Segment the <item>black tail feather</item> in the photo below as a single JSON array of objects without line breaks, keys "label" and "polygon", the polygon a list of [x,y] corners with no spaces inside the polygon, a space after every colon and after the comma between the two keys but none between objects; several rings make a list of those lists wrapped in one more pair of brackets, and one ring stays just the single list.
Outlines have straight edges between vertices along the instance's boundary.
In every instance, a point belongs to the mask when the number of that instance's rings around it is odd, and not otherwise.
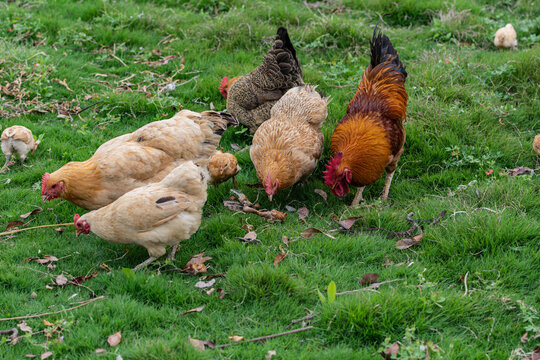
[{"label": "black tail feather", "polygon": [[372,68],[386,61],[390,61],[395,70],[403,74],[406,79],[407,73],[403,64],[400,60],[397,52],[393,46],[389,38],[381,32],[382,31],[377,32],[377,26],[376,26],[373,33],[373,37],[370,42],[371,54],[371,58],[370,63]]},{"label": "black tail feather", "polygon": [[289,37],[288,32],[284,27],[280,27],[277,31],[277,39],[281,40],[283,43],[283,48],[288,49],[291,53],[299,68],[300,66],[296,53],[295,49]]}]

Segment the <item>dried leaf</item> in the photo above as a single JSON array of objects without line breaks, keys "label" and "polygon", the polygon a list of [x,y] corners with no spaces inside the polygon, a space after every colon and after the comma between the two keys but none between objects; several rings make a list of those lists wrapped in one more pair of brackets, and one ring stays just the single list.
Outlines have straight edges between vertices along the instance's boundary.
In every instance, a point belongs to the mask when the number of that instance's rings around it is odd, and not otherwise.
[{"label": "dried leaf", "polygon": [[32,299],[38,298],[36,297],[38,296],[36,292],[32,292],[30,296],[31,296]]},{"label": "dried leaf", "polygon": [[327,204],[327,198],[328,196],[326,192],[320,189],[315,189],[314,192],[321,196],[326,204]]},{"label": "dried leaf", "polygon": [[215,288],[211,288],[211,289],[204,292],[208,295],[211,295],[214,291],[215,293]]},{"label": "dried leaf", "polygon": [[528,340],[528,332],[527,332],[520,338],[520,342],[522,343],[526,343]]},{"label": "dried leaf", "polygon": [[343,229],[348,230],[354,225],[356,221],[357,221],[362,217],[360,216],[358,217],[350,217],[346,219],[339,222],[338,223]]},{"label": "dried leaf", "polygon": [[377,283],[379,279],[379,275],[376,273],[367,273],[362,276],[361,281],[360,280],[362,286],[369,285],[375,283]]},{"label": "dried leaf", "polygon": [[19,221],[13,221],[9,222],[5,229],[6,230],[10,229],[11,228],[19,226],[24,224],[23,222]]},{"label": "dried leaf", "polygon": [[201,281],[197,282],[195,285],[195,287],[200,288],[205,288],[210,287],[214,285],[216,281],[216,279],[214,278],[207,282]]},{"label": "dried leaf", "polygon": [[30,212],[20,215],[21,218],[25,219],[32,215],[34,215],[43,211],[41,208],[36,208]]},{"label": "dried leaf", "polygon": [[273,356],[277,355],[276,351],[274,350],[269,350],[265,356],[265,359],[270,360]]},{"label": "dried leaf", "polygon": [[286,205],[285,208],[287,211],[292,212],[296,211],[296,208],[292,207],[293,206]]},{"label": "dried leaf", "polygon": [[201,351],[204,351],[207,347],[211,349],[214,349],[215,347],[215,343],[211,341],[207,340],[206,341],[190,338],[189,339],[189,340],[192,346]]},{"label": "dried leaf", "polygon": [[402,250],[407,249],[414,245],[417,245],[424,236],[424,234],[423,233],[410,238],[402,239],[396,242],[395,247],[397,249]]},{"label": "dried leaf", "polygon": [[395,356],[397,356],[399,349],[399,344],[396,342],[389,347],[383,352],[381,352],[381,354],[383,358],[388,360],[392,359],[392,356],[395,355],[394,358],[398,358]]},{"label": "dried leaf", "polygon": [[246,340],[244,339],[246,338],[242,336],[238,336],[234,335],[236,336],[230,336],[227,338],[234,342],[238,342]]},{"label": "dried leaf", "polygon": [[57,227],[59,228],[55,228],[54,230],[60,233],[64,233],[63,232],[64,229],[61,227]]},{"label": "dried leaf", "polygon": [[287,255],[287,253],[283,251],[275,257],[273,265],[276,267],[278,266]]},{"label": "dried leaf", "polygon": [[68,281],[66,277],[62,274],[61,274],[56,277],[55,282],[57,285],[62,286],[66,284],[67,284]]},{"label": "dried leaf", "polygon": [[108,344],[112,347],[116,346],[120,343],[122,338],[121,333],[121,331],[119,331],[109,336],[107,339]]},{"label": "dried leaf", "polygon": [[194,274],[203,273],[207,272],[207,269],[204,263],[205,262],[212,259],[211,257],[204,257],[204,251],[203,253],[197,254],[192,257],[185,266],[182,270],[194,275]]},{"label": "dried leaf", "polygon": [[52,326],[56,324],[52,323],[45,319],[43,319],[43,321],[44,325],[48,326]]},{"label": "dried leaf", "polygon": [[321,231],[321,230],[314,228],[309,228],[307,229],[301,233],[301,236],[308,239],[312,238],[314,234],[319,233],[321,233],[333,239],[335,239],[336,238],[332,236]]},{"label": "dried leaf", "polygon": [[257,235],[255,231],[251,231],[247,233],[244,237],[244,239],[249,240],[247,241],[252,241],[257,239]]},{"label": "dried leaf", "polygon": [[51,81],[56,82],[63,86],[68,90],[71,92],[75,92],[71,89],[70,89],[66,82],[66,79],[62,80],[61,80],[57,78],[53,78],[52,80],[51,78]]},{"label": "dried leaf", "polygon": [[183,316],[185,316],[187,314],[197,312],[201,312],[205,307],[205,305],[203,305],[196,308],[192,309],[191,309],[181,314]]},{"label": "dried leaf", "polygon": [[302,207],[298,209],[297,212],[300,219],[301,220],[305,223],[305,218],[309,216],[309,211],[306,207]]},{"label": "dried leaf", "polygon": [[26,332],[30,332],[31,334],[32,330],[28,325],[27,325],[25,321],[22,322],[17,325],[21,331]]},{"label": "dried leaf", "polygon": [[286,236],[282,236],[282,242],[286,245],[290,244],[289,243],[289,238]]},{"label": "dried leaf", "polygon": [[224,290],[225,289],[219,288],[216,290],[220,293],[219,298],[219,299],[223,299],[225,297],[226,293]]},{"label": "dried leaf", "polygon": [[223,203],[223,205],[229,209],[229,210],[237,212],[243,210],[243,205],[238,202],[239,201],[233,200],[224,200]]},{"label": "dried leaf", "polygon": [[50,351],[46,351],[48,352],[44,352],[41,356],[41,360],[43,360],[48,358],[54,354]]},{"label": "dried leaf", "polygon": [[105,353],[107,351],[103,348],[97,348],[95,351],[95,352],[97,355],[101,355]]},{"label": "dried leaf", "polygon": [[534,175],[534,170],[530,168],[526,167],[516,167],[518,168],[510,169],[503,169],[509,174],[507,175],[513,176],[522,175],[528,173],[529,173],[532,175]]},{"label": "dried leaf", "polygon": [[86,276],[83,275],[75,277],[73,280],[69,281],[69,284],[75,285],[79,285],[88,280],[97,276],[98,274],[99,273],[95,272],[90,275]]},{"label": "dried leaf", "polygon": [[249,232],[253,230],[254,228],[254,226],[250,224],[244,224],[243,223],[242,228]]}]

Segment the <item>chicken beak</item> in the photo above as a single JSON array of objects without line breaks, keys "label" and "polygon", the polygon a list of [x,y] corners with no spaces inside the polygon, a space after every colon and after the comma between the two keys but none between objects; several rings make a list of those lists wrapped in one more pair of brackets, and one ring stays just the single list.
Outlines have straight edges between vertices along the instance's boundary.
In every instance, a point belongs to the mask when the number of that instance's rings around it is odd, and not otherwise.
[{"label": "chicken beak", "polygon": [[273,194],[269,194],[268,197],[268,198],[271,203],[273,196]]},{"label": "chicken beak", "polygon": [[76,232],[76,237],[78,237],[81,233],[82,232],[78,229],[76,229],[75,234]]},{"label": "chicken beak", "polygon": [[48,200],[48,195],[42,195],[42,201],[44,202]]}]

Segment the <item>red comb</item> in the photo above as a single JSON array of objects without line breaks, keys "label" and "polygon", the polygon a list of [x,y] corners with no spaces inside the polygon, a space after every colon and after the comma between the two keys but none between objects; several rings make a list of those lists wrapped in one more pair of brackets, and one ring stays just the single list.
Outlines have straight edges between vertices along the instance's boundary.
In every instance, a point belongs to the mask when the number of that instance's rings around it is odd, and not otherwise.
[{"label": "red comb", "polygon": [[75,214],[73,219],[75,224],[76,224],[80,217],[80,216],[79,214]]},{"label": "red comb", "polygon": [[335,173],[343,157],[343,156],[342,152],[337,152],[334,157],[330,159],[326,166],[326,170],[324,172],[323,170],[324,177],[323,177],[325,184],[331,187],[334,185],[335,177],[336,179],[336,175]]},{"label": "red comb", "polygon": [[227,91],[226,87],[228,82],[228,78],[226,76],[224,78],[223,76],[221,83],[220,88],[220,92],[226,99],[227,97]]},{"label": "red comb", "polygon": [[46,184],[50,178],[50,174],[49,173],[45,173],[42,177],[42,195],[45,195]]}]

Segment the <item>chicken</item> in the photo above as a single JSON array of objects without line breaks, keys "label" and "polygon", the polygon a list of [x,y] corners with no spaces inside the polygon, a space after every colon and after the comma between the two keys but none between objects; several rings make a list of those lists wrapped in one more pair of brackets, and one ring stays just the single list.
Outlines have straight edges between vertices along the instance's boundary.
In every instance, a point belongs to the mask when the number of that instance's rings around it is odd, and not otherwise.
[{"label": "chicken", "polygon": [[518,48],[517,35],[515,30],[511,24],[507,24],[506,26],[497,30],[495,34],[494,43],[496,47],[501,48],[517,50]]},{"label": "chicken", "polygon": [[537,134],[534,139],[533,142],[533,148],[536,153],[540,156],[540,134]]},{"label": "chicken", "polygon": [[51,174],[47,173],[43,175],[42,184],[43,201],[61,197],[85,209],[97,209],[109,204],[130,190],[150,183],[159,182],[183,161],[192,160],[199,165],[206,165],[219,143],[222,134],[229,125],[237,125],[236,119],[230,114],[208,111],[201,113],[183,110],[169,119],[150,123],[133,132],[110,140],[99,147],[91,158],[82,162],[70,162]]},{"label": "chicken", "polygon": [[40,141],[35,141],[32,133],[27,127],[15,125],[4,130],[1,135],[1,148],[6,158],[6,166],[10,165],[10,159],[13,153],[18,154],[21,165],[23,165],[24,161],[31,150],[35,151]]},{"label": "chicken", "polygon": [[167,245],[173,246],[167,258],[173,260],[180,241],[188,239],[196,232],[200,225],[203,207],[207,198],[207,188],[208,172],[202,167],[198,167],[191,161],[187,161],[175,168],[160,182],[137,188],[123,195],[109,205],[80,216],[76,213],[74,220],[77,236],[81,233],[88,234],[92,232],[101,238],[111,242],[123,244],[136,244],[146,248],[150,256],[147,260],[136,266],[135,271],[147,265],[165,254]]},{"label": "chicken", "polygon": [[359,188],[351,206],[359,205],[364,187],[377,181],[385,169],[386,173],[386,181],[381,200],[387,200],[391,181],[399,159],[402,153],[406,135],[402,121],[406,117],[407,95],[404,85],[407,75],[406,71],[389,39],[375,28],[372,41],[370,41],[371,53],[370,65],[364,72],[356,93],[348,106],[346,114],[336,126],[331,139],[331,151],[333,155],[324,172],[324,180],[336,196],[342,197],[348,193],[350,184]]},{"label": "chicken", "polygon": [[229,80],[226,76],[222,78],[222,81],[220,87],[220,91],[222,95],[226,98],[228,97],[228,91],[229,93],[231,87],[233,86],[235,82],[239,80],[242,76],[237,76]]},{"label": "chicken", "polygon": [[241,169],[236,158],[233,154],[228,153],[224,153],[218,150],[214,154],[210,159],[207,166],[210,176],[210,182],[215,185],[226,181],[232,177],[233,179],[233,183],[236,185],[235,175],[238,174]]},{"label": "chicken", "polygon": [[231,86],[227,96],[227,111],[231,112],[238,118],[239,122],[249,128],[253,134],[263,121],[270,119],[270,109],[283,95],[288,90],[296,86],[303,85],[301,67],[294,48],[289,38],[287,30],[280,27],[277,32],[277,36],[272,49],[265,56],[262,63],[250,73],[241,77]]},{"label": "chicken", "polygon": [[250,155],[257,172],[258,179],[263,185],[270,201],[278,190],[287,188],[309,177],[314,170],[321,155],[322,155],[324,138],[321,127],[327,116],[327,105],[329,100],[323,97],[316,91],[314,86],[305,85],[291,89],[271,108],[271,118],[260,126],[255,133],[250,151]]}]

